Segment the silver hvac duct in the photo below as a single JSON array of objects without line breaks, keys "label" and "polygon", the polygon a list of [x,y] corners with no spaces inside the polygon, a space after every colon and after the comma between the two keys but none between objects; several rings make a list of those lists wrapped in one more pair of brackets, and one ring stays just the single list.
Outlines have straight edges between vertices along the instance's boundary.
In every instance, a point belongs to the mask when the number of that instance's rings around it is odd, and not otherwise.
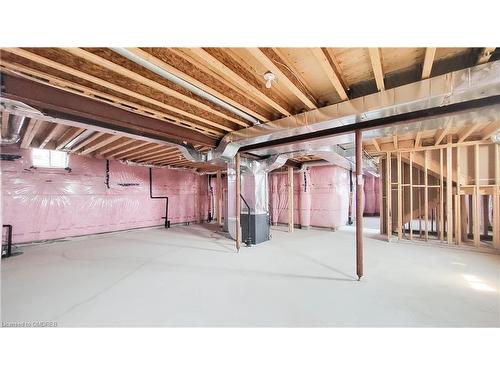
[{"label": "silver hvac duct", "polygon": [[25,116],[19,115],[13,115],[9,117],[9,121],[7,125],[8,132],[5,136],[1,138],[0,145],[14,144],[18,142],[21,138],[21,133],[24,126],[27,120]]},{"label": "silver hvac duct", "polygon": [[[493,96],[500,95],[500,61],[493,62],[465,69],[376,93],[263,124],[233,132],[225,136],[217,148],[207,159],[220,158],[231,161],[241,147],[318,131],[336,128],[372,120],[469,101]],[[401,127],[406,125],[397,124]]]},{"label": "silver hvac duct", "polygon": [[[14,100],[9,99],[4,97],[0,97],[0,107],[2,111],[10,112],[10,114],[29,117],[38,120],[56,123],[73,127],[83,128],[89,131],[86,134],[97,131],[108,134],[117,135],[147,142],[165,145],[171,147],[175,147],[180,150],[184,157],[188,160],[196,162],[206,162],[206,155],[200,152],[188,145],[182,145],[152,138],[145,136],[127,133],[127,132],[112,130],[108,129],[88,123],[70,120],[46,115],[40,111],[24,103]],[[225,164],[214,159],[211,164]],[[64,148],[68,148],[74,146],[69,144]]]},{"label": "silver hvac duct", "polygon": [[[480,124],[500,123],[500,106],[496,105],[458,114],[452,114],[446,117],[428,119],[401,125],[396,125],[364,131],[363,134],[363,139],[368,140],[396,135],[400,135],[444,128],[452,129],[467,126],[471,127]],[[262,157],[275,154],[298,152],[313,154],[326,148],[334,147],[334,145],[348,145],[354,148],[354,134],[350,133],[319,139],[308,141],[303,141],[285,145],[262,148],[256,150],[252,150],[252,154],[257,155]]]},{"label": "silver hvac duct", "polygon": [[125,48],[109,48],[116,53],[126,58],[160,76],[178,85],[203,98],[237,115],[254,124],[260,124],[259,120],[224,101],[212,95],[190,83],[169,72],[149,61],[137,55]]}]

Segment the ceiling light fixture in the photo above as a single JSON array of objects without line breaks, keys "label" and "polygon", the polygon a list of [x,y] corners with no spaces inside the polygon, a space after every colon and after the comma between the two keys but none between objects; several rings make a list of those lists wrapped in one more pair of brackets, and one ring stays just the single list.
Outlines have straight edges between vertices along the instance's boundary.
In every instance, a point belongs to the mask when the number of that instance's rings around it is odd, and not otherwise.
[{"label": "ceiling light fixture", "polygon": [[492,135],[491,138],[492,142],[495,143],[500,144],[500,132],[496,132],[498,133]]},{"label": "ceiling light fixture", "polygon": [[264,78],[266,81],[266,85],[265,83],[266,88],[270,89],[272,86],[272,85],[273,82],[276,78],[275,74],[269,71],[264,74]]}]

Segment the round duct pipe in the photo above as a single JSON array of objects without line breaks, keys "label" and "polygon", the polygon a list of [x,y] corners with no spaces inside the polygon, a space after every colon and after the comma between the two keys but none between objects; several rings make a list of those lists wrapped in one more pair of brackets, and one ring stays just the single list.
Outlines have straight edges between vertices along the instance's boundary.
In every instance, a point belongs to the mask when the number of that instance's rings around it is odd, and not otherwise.
[{"label": "round duct pipe", "polygon": [[24,126],[26,121],[26,117],[18,115],[10,115],[7,126],[7,134],[4,136],[2,136],[0,144],[2,145],[13,144],[17,143],[21,138],[21,131]]},{"label": "round duct pipe", "polygon": [[254,124],[259,124],[260,121],[247,113],[239,109],[209,93],[186,81],[137,55],[125,48],[110,48],[110,49],[133,62],[170,81],[209,101],[237,115]]}]

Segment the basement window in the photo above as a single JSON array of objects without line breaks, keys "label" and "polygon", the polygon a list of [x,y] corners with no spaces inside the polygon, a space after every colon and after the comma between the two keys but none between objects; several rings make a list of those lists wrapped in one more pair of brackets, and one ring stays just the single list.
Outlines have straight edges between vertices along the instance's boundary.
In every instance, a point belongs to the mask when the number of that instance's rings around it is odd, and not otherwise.
[{"label": "basement window", "polygon": [[68,155],[66,152],[50,150],[40,149],[32,149],[32,162],[34,167],[47,168],[61,168],[63,169],[68,167]]}]

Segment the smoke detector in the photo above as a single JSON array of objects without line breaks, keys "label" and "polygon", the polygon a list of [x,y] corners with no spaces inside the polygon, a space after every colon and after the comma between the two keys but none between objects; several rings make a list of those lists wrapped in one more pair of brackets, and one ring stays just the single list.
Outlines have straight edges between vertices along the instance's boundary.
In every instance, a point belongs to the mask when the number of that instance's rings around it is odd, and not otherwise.
[{"label": "smoke detector", "polygon": [[266,88],[270,89],[272,86],[272,85],[273,82],[276,78],[275,74],[269,71],[264,74],[264,78],[266,81],[266,85],[265,83]]}]

